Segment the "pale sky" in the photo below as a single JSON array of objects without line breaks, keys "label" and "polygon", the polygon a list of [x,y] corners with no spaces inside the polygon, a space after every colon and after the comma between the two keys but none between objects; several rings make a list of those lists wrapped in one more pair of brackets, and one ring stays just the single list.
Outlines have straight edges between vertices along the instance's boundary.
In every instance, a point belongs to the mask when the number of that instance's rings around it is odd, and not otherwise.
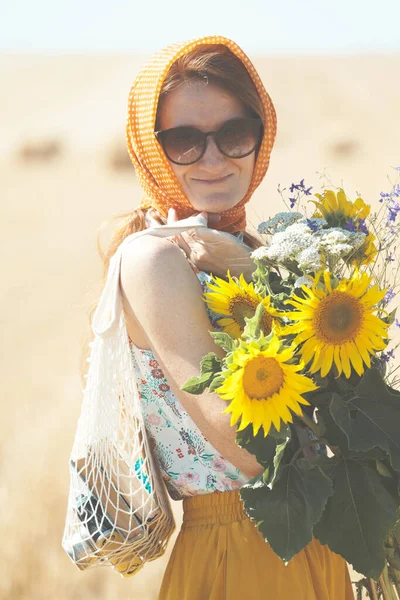
[{"label": "pale sky", "polygon": [[0,52],[21,53],[33,52],[48,53],[131,53],[141,50],[146,53],[155,51],[170,43],[187,40],[199,36],[219,34],[234,40],[246,51],[263,54],[287,55],[300,54],[400,53],[400,0],[159,0],[0,0]]}]

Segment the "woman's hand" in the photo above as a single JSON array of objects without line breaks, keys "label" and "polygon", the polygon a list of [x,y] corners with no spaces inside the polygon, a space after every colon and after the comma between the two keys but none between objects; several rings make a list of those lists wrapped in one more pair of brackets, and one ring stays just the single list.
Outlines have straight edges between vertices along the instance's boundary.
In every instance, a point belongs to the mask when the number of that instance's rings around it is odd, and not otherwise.
[{"label": "woman's hand", "polygon": [[[256,267],[251,258],[251,249],[231,234],[213,229],[209,227],[203,228],[186,231],[171,237],[179,246],[199,270],[205,271],[221,277],[226,277],[227,271],[230,270],[231,275],[238,277],[242,272],[246,281],[251,281],[251,276]],[[202,216],[206,217],[209,226],[216,224],[220,219],[219,214],[202,212]],[[168,224],[172,224],[178,221],[175,209],[170,209],[168,213]]]}]

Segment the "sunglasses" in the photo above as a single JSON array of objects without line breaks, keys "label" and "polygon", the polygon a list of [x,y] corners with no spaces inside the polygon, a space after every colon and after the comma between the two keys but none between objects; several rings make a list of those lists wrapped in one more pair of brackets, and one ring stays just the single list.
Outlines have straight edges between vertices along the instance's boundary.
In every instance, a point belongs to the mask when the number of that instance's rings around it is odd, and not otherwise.
[{"label": "sunglasses", "polygon": [[219,130],[205,133],[194,127],[188,126],[182,126],[155,132],[155,136],[161,144],[168,159],[172,162],[179,165],[190,165],[200,160],[206,151],[208,137],[212,135],[220,152],[227,157],[236,159],[243,158],[251,154],[261,142],[264,131],[261,119],[255,118],[239,118],[226,121]]}]

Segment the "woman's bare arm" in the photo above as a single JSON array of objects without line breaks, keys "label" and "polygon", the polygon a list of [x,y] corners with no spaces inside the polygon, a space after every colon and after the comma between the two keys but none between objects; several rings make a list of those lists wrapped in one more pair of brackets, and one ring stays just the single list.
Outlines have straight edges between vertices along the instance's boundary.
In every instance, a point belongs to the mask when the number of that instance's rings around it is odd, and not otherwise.
[{"label": "woman's bare arm", "polygon": [[236,428],[230,426],[230,414],[221,414],[228,404],[215,393],[204,393],[200,395],[190,395],[179,388],[191,377],[199,375],[201,357],[210,352],[214,352],[220,357],[224,356],[223,350],[215,344],[209,332],[212,328],[202,296],[202,288],[179,247],[167,240],[153,236],[145,236],[128,244],[123,250],[121,270],[121,282],[126,318],[129,320],[132,313],[148,338],[151,347],[173,391],[187,412],[213,446],[230,462],[250,477],[260,474],[263,470],[253,455],[238,446],[235,441]]}]

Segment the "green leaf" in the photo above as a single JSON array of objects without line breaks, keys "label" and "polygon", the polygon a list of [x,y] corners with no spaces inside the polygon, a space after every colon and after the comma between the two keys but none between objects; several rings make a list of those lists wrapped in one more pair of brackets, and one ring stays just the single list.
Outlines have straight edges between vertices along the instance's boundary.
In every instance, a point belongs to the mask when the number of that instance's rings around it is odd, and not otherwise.
[{"label": "green leaf", "polygon": [[281,466],[288,466],[289,461],[292,456],[289,449],[286,453],[286,460],[284,460],[285,452],[288,448],[291,441],[291,437],[289,437],[277,445],[275,455],[273,460],[274,472],[271,481],[271,485],[272,487],[280,477],[282,472]]},{"label": "green leaf", "polygon": [[288,294],[284,292],[282,292],[274,294],[274,302],[286,308],[284,303],[286,300],[291,298],[292,297]]},{"label": "green leaf", "polygon": [[243,332],[242,337],[246,339],[258,339],[261,331],[261,327],[260,327],[262,316],[265,310],[263,303],[259,303],[255,312],[254,316],[250,318],[244,317],[246,324]]},{"label": "green leaf", "polygon": [[318,373],[312,375],[316,383],[320,388],[316,390],[302,394],[305,399],[307,400],[315,407],[325,406],[328,405],[332,397],[333,391],[327,387],[328,385],[326,378],[321,378]]},{"label": "green leaf", "polygon": [[245,510],[251,519],[259,522],[258,528],[278,556],[285,561],[289,561],[311,541],[314,524],[319,520],[328,498],[332,492],[332,484],[329,478],[317,467],[310,465],[305,469],[295,463],[286,465],[282,468],[280,477],[271,490],[266,484],[255,487],[243,486],[240,491],[240,496],[244,502]]},{"label": "green leaf", "polygon": [[201,376],[209,376],[210,382],[214,375],[220,372],[222,368],[222,360],[214,353],[210,353],[206,355],[201,359],[200,366]]},{"label": "green leaf", "polygon": [[395,536],[397,545],[399,545],[398,546],[400,550],[400,516],[399,514],[399,519],[396,524],[393,531],[393,535]]},{"label": "green leaf", "polygon": [[385,551],[386,558],[389,564],[393,569],[400,570],[400,553],[398,549],[396,548],[387,548],[386,546]]},{"label": "green leaf", "polygon": [[334,487],[334,493],[328,501],[321,519],[314,529],[314,534],[323,544],[327,544],[333,551],[344,557],[347,562],[351,563],[358,572],[374,579],[378,579],[385,563],[383,543],[387,535],[397,521],[396,498],[388,492],[376,470],[353,459],[341,458],[335,458],[336,465],[332,472]]},{"label": "green leaf", "polygon": [[210,332],[210,333],[214,340],[216,344],[224,349],[228,353],[233,352],[236,348],[235,340],[228,334],[224,332]]},{"label": "green leaf", "polygon": [[261,427],[256,436],[253,435],[253,430],[252,425],[248,425],[246,428],[236,433],[236,441],[240,447],[245,449],[252,454],[255,455],[259,463],[267,467],[272,467],[277,445],[277,441],[270,435],[264,436],[263,430]]},{"label": "green leaf", "polygon": [[214,392],[216,388],[220,387],[223,383],[225,381],[225,377],[222,375],[216,375],[209,386],[209,392]]},{"label": "green leaf", "polygon": [[192,394],[201,394],[209,387],[213,380],[215,375],[221,371],[222,365],[222,360],[214,353],[210,353],[202,357],[200,367],[201,373],[199,377],[193,377],[186,381],[180,389]]},{"label": "green leaf", "polygon": [[279,432],[272,424],[268,435],[281,442],[286,440],[291,437],[291,428],[289,424],[286,424],[282,422],[281,425]]},{"label": "green leaf", "polygon": [[[325,475],[332,479],[333,473],[338,463],[338,458],[335,456],[329,457],[323,454],[316,456],[312,463],[317,466],[323,471]],[[306,459],[299,459],[298,463],[299,462]]]},{"label": "green leaf", "polygon": [[388,460],[388,456],[384,451],[379,448],[375,446],[371,450],[360,452],[362,451],[350,450],[345,458],[351,458],[356,460],[359,462],[363,462],[367,461],[367,462],[379,460]]},{"label": "green leaf", "polygon": [[267,484],[269,483],[271,477],[270,476],[270,471],[271,471],[269,467],[268,467],[264,470],[263,475],[263,482]]},{"label": "green leaf", "polygon": [[364,451],[369,450],[376,446],[387,452],[390,457],[392,466],[395,470],[400,471],[400,401],[398,397],[390,393],[378,370],[370,369],[365,374],[356,389],[353,397],[346,401],[337,394],[333,397],[330,406],[330,411],[335,421],[348,437],[350,449]]},{"label": "green leaf", "polygon": [[202,394],[206,390],[209,385],[210,378],[209,378],[208,373],[206,376],[194,377],[190,378],[180,389],[186,392],[193,394]]},{"label": "green leaf", "polygon": [[387,467],[383,461],[376,459],[375,461],[377,470],[380,475],[384,477],[393,478],[393,476],[391,472],[388,467]]},{"label": "green leaf", "polygon": [[392,324],[394,323],[396,315],[397,309],[397,307],[389,313],[386,318],[383,318],[381,317],[383,321],[384,321],[391,325]]},{"label": "green leaf", "polygon": [[388,391],[393,395],[399,398],[400,398],[400,390],[393,388],[390,386],[386,384]]},{"label": "green leaf", "polygon": [[[349,452],[348,439],[344,432],[337,424],[333,418],[329,410],[329,405],[324,404],[318,407],[317,420],[324,432],[323,437],[326,441],[328,446],[338,447],[343,455],[347,456]],[[331,393],[329,397],[331,398],[336,395]]]}]

